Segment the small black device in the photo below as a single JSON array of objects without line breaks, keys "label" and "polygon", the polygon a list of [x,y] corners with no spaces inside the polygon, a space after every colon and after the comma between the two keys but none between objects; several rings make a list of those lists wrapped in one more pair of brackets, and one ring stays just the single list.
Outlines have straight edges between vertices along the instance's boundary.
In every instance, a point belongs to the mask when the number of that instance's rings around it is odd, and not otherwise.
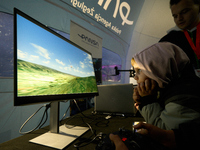
[{"label": "small black device", "polygon": [[[147,150],[151,149],[156,150],[166,150],[166,148],[160,144],[157,143],[151,139],[147,137],[135,132],[130,130],[122,129],[120,127],[119,131],[112,133],[119,136],[127,147],[128,149],[132,150]],[[101,141],[100,141],[96,147],[96,150],[115,150],[115,146],[113,142],[109,139],[109,133],[107,136],[103,137]]]},{"label": "small black device", "polygon": [[129,77],[134,77],[135,75],[134,76],[135,71],[133,70],[118,70],[118,67],[117,66],[114,68],[117,76],[118,74],[119,76],[120,72],[129,72],[130,73]]}]

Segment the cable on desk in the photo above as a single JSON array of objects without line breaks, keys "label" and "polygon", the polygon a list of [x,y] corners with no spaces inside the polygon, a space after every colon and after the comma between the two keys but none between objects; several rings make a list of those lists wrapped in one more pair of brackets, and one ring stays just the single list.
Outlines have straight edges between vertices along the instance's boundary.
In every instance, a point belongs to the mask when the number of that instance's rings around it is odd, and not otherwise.
[{"label": "cable on desk", "polygon": [[[65,125],[66,128],[71,129],[77,126],[78,125],[67,125],[67,122],[71,120],[76,117],[78,116],[73,116],[68,120],[66,121],[64,125]],[[89,128],[92,133],[92,134],[96,135],[96,134],[93,130],[90,124],[86,122],[85,121],[82,116],[79,116],[84,124],[86,124]]]},{"label": "cable on desk", "polygon": [[[86,118],[94,120],[94,118],[91,118],[83,114],[78,105],[75,99],[74,98],[74,103],[75,103],[79,111],[83,117],[79,117],[82,119],[83,123],[85,123],[89,128],[92,134],[89,138],[86,139],[75,144],[74,143],[74,147],[78,149],[78,148],[83,147],[89,144],[95,140],[98,136],[96,135],[96,131],[93,131],[93,130],[90,124],[86,122],[85,122],[84,118]],[[73,126],[68,126],[66,121],[65,126],[67,128],[71,128],[75,127],[75,125]],[[76,117],[77,116],[73,116],[73,117],[68,120],[68,121]],[[95,136],[92,140],[89,139],[92,137]],[[82,146],[83,143],[87,143],[83,145]],[[88,141],[89,140],[91,141]]]},{"label": "cable on desk", "polygon": [[[101,139],[103,135],[104,137],[105,135],[101,133],[99,133],[99,134],[94,137],[94,138],[86,143],[87,140],[91,138],[93,136],[91,136],[87,139],[83,141],[79,142],[75,144],[74,145],[75,148],[77,148],[77,150],[80,148],[88,145],[98,138]],[[80,145],[84,143],[85,143],[87,144],[82,145]]]},{"label": "cable on desk", "polygon": [[[81,116],[79,116],[82,120],[84,124],[86,124],[89,128],[92,134],[89,138],[86,139],[75,144],[74,143],[74,147],[78,149],[78,148],[83,147],[89,144],[95,140],[97,138],[95,138],[92,140],[89,139],[94,136],[96,137],[96,131],[93,131],[93,130],[90,124],[86,122],[85,121],[83,117]],[[76,117],[78,116],[73,116],[68,120],[66,120],[68,121],[64,124],[66,128],[71,129],[77,125],[67,125],[67,122],[71,120]],[[83,145],[82,146],[83,143],[87,143]]]},{"label": "cable on desk", "polygon": [[[110,119],[105,119],[105,117],[99,118],[100,117],[96,118],[92,118],[85,115],[81,112],[80,108],[77,103],[75,99],[74,98],[74,103],[75,103],[77,107],[80,112],[85,118],[91,119],[93,120],[89,123],[91,123],[97,119],[101,121],[99,121],[94,125],[98,126],[102,126],[107,127],[110,121],[108,120]],[[71,119],[67,121],[69,121],[75,117],[77,116],[72,116],[74,117],[70,118]],[[87,123],[81,118],[86,125]],[[110,115],[112,115],[111,113]],[[66,122],[65,124],[67,124]]]},{"label": "cable on desk", "polygon": [[85,115],[84,115],[80,109],[80,107],[78,105],[76,100],[74,98],[73,100],[77,107],[80,113],[86,118],[92,119],[94,119],[89,117]]},{"label": "cable on desk", "polygon": [[[40,128],[46,123],[48,116],[47,110],[50,108],[50,104],[46,104],[42,106],[34,113],[26,120],[20,128],[19,131],[20,134],[26,134],[34,131],[38,128]],[[34,116],[44,107],[46,107],[40,122],[39,123],[35,128],[29,131],[25,132],[21,132],[21,131],[24,127],[33,117]],[[43,121],[45,115],[46,113],[46,118],[44,122]]]},{"label": "cable on desk", "polygon": [[[66,116],[68,111],[70,107],[70,105],[69,105],[63,116],[60,121],[60,122],[64,120],[65,116]],[[67,101],[69,100],[65,101],[64,102],[69,102]],[[62,102],[64,101],[60,101]]]},{"label": "cable on desk", "polygon": [[[87,116],[83,114],[78,105],[75,99],[74,98],[74,103],[75,103],[82,116],[78,116],[79,117],[82,119],[83,123],[84,123],[88,126],[92,133],[92,135],[88,138],[75,144],[74,143],[74,147],[78,149],[87,145],[91,143],[98,138],[102,137],[103,136],[99,134],[97,135],[96,136],[96,131],[93,131],[93,130],[89,123],[85,122],[84,118],[91,119],[93,120],[90,123],[96,120],[97,119],[104,119],[99,121],[94,125],[98,126],[101,122],[102,123],[102,121],[106,120],[106,123],[104,123],[103,122],[104,126],[108,126],[109,120],[110,119],[105,119],[105,117],[101,118],[97,117],[99,118],[92,118]],[[77,125],[72,125],[68,126],[67,123],[68,122],[76,117],[77,117],[77,115],[75,116],[73,116],[68,119],[65,123],[65,125],[64,123],[65,127],[70,129],[76,126]],[[92,140],[91,141],[91,137],[92,137],[95,136]]]},{"label": "cable on desk", "polygon": [[[107,119],[102,120],[98,121],[95,125],[98,127],[107,127],[110,121]],[[104,121],[105,121],[105,122],[104,123]]]}]

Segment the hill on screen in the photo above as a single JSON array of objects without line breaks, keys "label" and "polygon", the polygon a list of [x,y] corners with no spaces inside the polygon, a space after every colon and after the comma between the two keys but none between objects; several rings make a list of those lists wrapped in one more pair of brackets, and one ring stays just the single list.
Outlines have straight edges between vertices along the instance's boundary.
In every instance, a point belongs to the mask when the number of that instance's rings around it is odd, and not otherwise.
[{"label": "hill on screen", "polygon": [[94,76],[86,77],[79,77],[64,73],[51,68],[36,64],[21,60],[18,59],[18,64],[17,62],[18,68],[18,96],[29,96],[44,95],[65,94],[84,93],[97,92],[97,90],[95,84],[96,80]]}]

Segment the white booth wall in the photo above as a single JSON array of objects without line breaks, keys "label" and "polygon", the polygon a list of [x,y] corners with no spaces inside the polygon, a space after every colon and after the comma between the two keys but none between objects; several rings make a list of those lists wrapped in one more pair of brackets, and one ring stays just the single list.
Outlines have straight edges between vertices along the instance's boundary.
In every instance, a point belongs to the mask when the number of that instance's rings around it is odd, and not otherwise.
[{"label": "white booth wall", "polygon": [[[119,39],[110,33],[101,33],[101,30],[91,25],[89,25],[87,21],[82,20],[78,18],[76,23],[80,23],[84,26],[87,26],[92,32],[96,33],[103,38],[103,47],[109,49],[117,54],[121,57],[122,63],[122,69],[130,69],[131,67],[130,61],[133,55],[137,52],[159,41],[160,38],[166,34],[168,30],[175,26],[169,7],[169,0],[145,0],[141,10],[138,13],[139,16],[133,31],[132,37],[130,40],[130,46],[118,40]],[[10,140],[19,136],[18,130],[24,121],[34,112],[41,106],[41,104],[37,105],[24,106],[16,107],[13,106],[13,78],[8,78],[6,79],[1,79],[0,82],[1,87],[0,90],[0,129],[0,143]],[[51,13],[51,17],[54,18],[53,22],[61,22],[63,23],[60,29],[64,32],[69,33],[69,29],[64,25],[68,24],[69,26],[69,21],[65,18],[59,18],[52,12],[56,12],[56,14],[65,14],[66,17],[72,15],[66,12],[66,10],[60,9],[57,8],[43,0],[1,0],[0,7],[0,11],[12,14],[12,7],[16,6],[20,9],[24,9],[28,13],[35,11],[35,15],[33,17],[38,17],[42,13]],[[118,83],[129,83],[129,74],[127,73],[122,76],[122,80]],[[41,113],[34,118],[35,123],[33,126],[38,123],[41,117]],[[62,113],[66,110],[69,104],[67,103],[62,105]],[[42,8],[42,5],[49,5],[49,10]],[[48,19],[43,18],[43,22],[48,25]],[[51,23],[55,24],[54,28],[57,28],[56,23]],[[31,124],[27,127],[31,128]],[[38,7],[39,2],[41,6]],[[34,11],[33,8],[37,8]],[[112,84],[111,82],[106,84]],[[48,125],[48,121],[47,123],[44,125]]]},{"label": "white booth wall", "polygon": [[[126,63],[126,68],[131,68],[131,59],[134,54],[146,48],[147,47],[156,43],[165,35],[171,30],[175,28],[176,29],[177,29],[173,20],[173,19],[169,5],[169,0],[145,0],[145,2],[143,6],[136,24],[133,32],[131,41],[128,53],[127,52]],[[132,83],[137,83],[133,80],[135,79],[130,79],[126,78],[126,82],[130,81]]]}]

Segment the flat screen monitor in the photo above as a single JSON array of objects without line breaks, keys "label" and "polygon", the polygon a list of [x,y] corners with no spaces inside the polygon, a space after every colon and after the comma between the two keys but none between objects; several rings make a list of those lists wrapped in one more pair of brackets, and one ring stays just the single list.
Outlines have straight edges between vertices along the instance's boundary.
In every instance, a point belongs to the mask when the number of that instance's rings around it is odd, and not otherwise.
[{"label": "flat screen monitor", "polygon": [[61,100],[81,98],[88,97],[92,97],[98,95],[98,91],[96,81],[93,63],[91,54],[82,48],[52,30],[19,10],[15,8],[14,11],[14,104],[15,106],[56,101]]},{"label": "flat screen monitor", "polygon": [[51,102],[50,113],[50,131],[40,136],[30,140],[30,142],[60,149],[62,149],[89,129],[86,127],[78,127],[71,129],[67,129],[64,125],[59,127],[59,101],[62,100],[75,99],[87,97],[93,97],[98,95],[98,91],[96,81],[93,63],[91,54],[82,48],[65,38],[21,11],[15,8],[14,9],[14,105],[17,106]]}]

